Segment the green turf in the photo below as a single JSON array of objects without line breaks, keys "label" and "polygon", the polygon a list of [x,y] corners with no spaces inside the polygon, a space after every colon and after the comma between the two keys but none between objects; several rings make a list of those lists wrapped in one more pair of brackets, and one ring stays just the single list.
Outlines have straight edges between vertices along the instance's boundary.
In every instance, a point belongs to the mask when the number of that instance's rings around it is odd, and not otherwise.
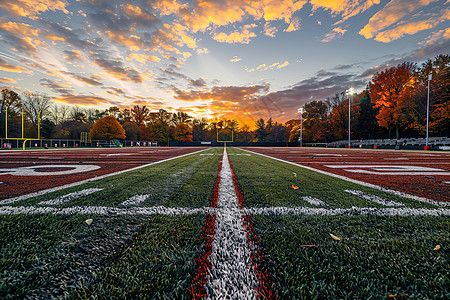
[{"label": "green turf", "polygon": [[[292,207],[304,206],[305,207],[315,207],[304,200],[300,199],[305,196],[315,197],[327,203],[330,208],[373,207],[383,207],[383,205],[362,199],[344,191],[347,190],[359,190],[369,194],[377,195],[387,200],[404,203],[406,207],[413,207],[436,208],[435,205],[425,203],[391,194],[322,174],[297,166],[272,159],[256,154],[247,152],[236,148],[228,149],[230,161],[238,178],[239,183],[245,194],[247,207],[269,207],[273,206]],[[250,154],[250,156],[246,155],[235,155],[238,154]],[[299,187],[295,190],[292,186]]]},{"label": "green turf", "polygon": [[[74,298],[96,297],[107,298],[153,297],[172,299],[186,296],[193,270],[194,258],[203,246],[198,240],[205,215],[183,216],[148,216],[46,215],[0,215],[0,299],[30,298],[39,299],[67,296]],[[16,202],[12,206],[29,206],[73,192],[94,187],[104,190],[63,204],[56,207],[85,206],[116,206],[135,194],[151,194],[150,198],[140,206],[162,205],[167,206],[198,207],[209,206],[209,201],[220,161],[221,155],[201,155],[197,153],[129,172],[90,182],[46,195]],[[222,149],[209,149],[202,153],[220,154]],[[89,218],[94,219],[90,226],[84,222]]]},{"label": "green turf", "polygon": [[[383,299],[393,295],[408,295],[409,299],[445,299],[450,297],[449,265],[450,231],[450,221],[444,217],[394,217],[372,216],[282,216],[273,214],[268,216],[253,216],[257,233],[260,237],[263,249],[268,257],[267,266],[274,279],[274,289],[280,299]],[[235,155],[249,153],[238,149],[228,149],[230,160],[245,197],[245,202],[248,207],[295,206],[315,207],[301,199],[302,196],[311,196],[319,198],[329,204],[329,208],[368,207],[381,207],[381,205],[364,200],[343,191],[347,189],[359,190],[391,200],[404,203],[408,207],[438,208],[436,206],[389,194],[324,175],[299,167],[254,154],[248,155]],[[330,233],[342,239],[338,242],[331,237]],[[300,245],[314,245],[318,247],[304,248]],[[441,250],[433,250],[436,245],[441,245]],[[291,185],[299,187],[296,191]]]}]

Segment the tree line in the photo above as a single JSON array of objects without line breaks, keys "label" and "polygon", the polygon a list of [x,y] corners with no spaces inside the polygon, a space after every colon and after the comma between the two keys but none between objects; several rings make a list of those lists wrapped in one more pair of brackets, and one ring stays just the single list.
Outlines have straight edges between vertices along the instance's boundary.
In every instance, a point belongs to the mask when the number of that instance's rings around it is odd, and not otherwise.
[{"label": "tree line", "polygon": [[450,136],[450,55],[439,55],[433,60],[429,59],[419,67],[415,64],[408,62],[385,69],[375,74],[363,92],[350,96],[344,91],[324,100],[312,101],[304,105],[303,124],[298,117],[282,124],[269,118],[255,120],[256,129],[252,130],[245,124],[241,126],[237,121],[232,119],[210,120],[203,118],[195,118],[184,112],[170,112],[164,109],[152,112],[146,105],[136,105],[130,108],[111,107],[105,110],[89,109],[54,103],[47,94],[28,92],[20,94],[7,88],[1,89],[0,110],[0,136],[5,137],[5,118],[8,122],[8,138],[21,138],[23,117],[24,137],[37,137],[37,127],[40,126],[40,134],[41,138],[80,139],[81,132],[90,132],[92,139],[120,139],[150,141],[157,141],[163,144],[172,141],[204,141],[229,140],[232,134],[235,142],[297,142],[302,128],[304,142],[328,142],[345,139],[348,135],[348,107],[350,98],[351,138],[356,139],[415,137],[423,137],[425,132],[428,88],[428,77],[431,73],[430,90],[430,106],[429,129],[431,134],[437,136]]}]

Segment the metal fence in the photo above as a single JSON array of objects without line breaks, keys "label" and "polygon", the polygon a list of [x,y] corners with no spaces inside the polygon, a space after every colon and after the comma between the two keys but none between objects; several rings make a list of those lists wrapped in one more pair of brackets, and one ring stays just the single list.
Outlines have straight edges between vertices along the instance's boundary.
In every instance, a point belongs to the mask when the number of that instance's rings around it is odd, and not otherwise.
[{"label": "metal fence", "polygon": [[[23,149],[25,144],[25,148],[31,149],[36,148],[64,148],[87,147],[116,147],[116,144],[109,141],[103,140],[94,140],[87,142],[81,142],[80,140],[62,139],[8,139],[2,138],[0,141],[0,145],[2,149]],[[158,142],[154,141],[131,141],[127,140],[120,142],[123,147],[154,147],[158,146]]]}]

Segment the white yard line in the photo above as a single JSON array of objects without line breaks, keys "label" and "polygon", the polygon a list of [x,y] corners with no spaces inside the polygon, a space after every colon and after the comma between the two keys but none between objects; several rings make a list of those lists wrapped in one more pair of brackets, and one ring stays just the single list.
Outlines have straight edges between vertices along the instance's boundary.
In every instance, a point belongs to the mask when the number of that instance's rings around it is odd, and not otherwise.
[{"label": "white yard line", "polygon": [[161,163],[186,156],[193,154],[199,153],[209,149],[204,149],[197,151],[166,159],[140,166],[116,172],[103,175],[93,178],[88,179],[73,183],[64,185],[57,187],[44,190],[28,194],[23,195],[16,197],[3,200],[0,200],[0,206],[13,203],[17,201],[28,199],[34,197],[40,196],[45,194],[71,187],[77,186],[85,183],[97,180],[124,173],[136,170],[153,165]]},{"label": "white yard line", "polygon": [[216,210],[210,207],[192,208],[186,208],[180,207],[176,208],[172,207],[157,206],[153,207],[134,207],[122,208],[114,207],[92,206],[79,206],[63,208],[38,206],[0,206],[0,215],[9,215],[26,214],[30,215],[47,214],[52,214],[73,215],[77,214],[98,215],[116,216],[121,215],[167,215],[171,216],[180,215],[189,215],[203,213],[212,213]]},{"label": "white yard line", "polygon": [[49,200],[40,202],[37,204],[42,205],[57,205],[72,201],[73,200],[89,195],[98,191],[104,190],[100,188],[89,188],[91,189],[86,189],[79,191],[67,194],[66,195]]},{"label": "white yard line", "polygon": [[393,201],[390,201],[375,195],[369,194],[367,194],[361,191],[357,190],[345,190],[345,192],[346,192],[361,198],[375,203],[382,204],[380,205],[395,207],[404,206],[404,204]]},{"label": "white yard line", "polygon": [[[218,213],[220,210],[216,208],[206,207],[195,208],[183,207],[167,207],[163,206],[145,207],[129,207],[125,208],[96,206],[78,206],[63,208],[39,206],[0,206],[0,215],[11,215],[26,214],[30,215],[49,214],[75,215],[77,214],[100,215],[116,216],[121,215],[185,215],[214,213]],[[388,207],[384,208],[364,207],[340,208],[333,209],[321,208],[299,207],[263,207],[259,208],[245,208],[240,211],[240,215],[270,215],[274,214],[285,215],[327,215],[331,216],[344,215],[356,216],[361,215],[400,216],[450,216],[450,210],[443,208],[432,209],[420,208],[400,208]]]},{"label": "white yard line", "polygon": [[248,150],[239,148],[240,150],[259,155],[296,166],[310,170],[319,173],[343,180],[361,185],[392,194],[403,197],[426,203],[432,204],[438,206],[444,206],[442,207],[450,206],[450,202],[443,202],[437,201],[430,199],[409,194],[399,191],[389,189],[369,183],[353,179],[343,176],[331,173],[318,169],[317,169],[296,163],[288,161],[278,158],[262,154]]},{"label": "white yard line", "polygon": [[212,246],[212,251],[209,260],[212,266],[207,278],[206,290],[210,299],[257,299],[257,286],[258,282],[252,267],[245,229],[244,230],[242,219],[243,214],[238,205],[238,199],[235,190],[228,156],[225,147],[224,151],[220,176],[219,194],[218,199],[215,226],[215,234]]},{"label": "white yard line", "polygon": [[266,207],[264,208],[247,208],[243,209],[244,214],[257,215],[303,215],[310,216],[314,215],[331,216],[349,215],[350,216],[365,215],[392,216],[450,216],[450,210],[443,208],[432,209],[420,208],[383,208],[363,207],[341,208],[334,209],[301,207]]}]

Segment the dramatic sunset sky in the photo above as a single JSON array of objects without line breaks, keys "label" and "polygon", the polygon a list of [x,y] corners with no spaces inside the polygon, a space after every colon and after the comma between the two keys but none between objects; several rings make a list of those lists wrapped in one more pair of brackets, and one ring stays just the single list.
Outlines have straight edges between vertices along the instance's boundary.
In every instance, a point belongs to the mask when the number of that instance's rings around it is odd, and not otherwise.
[{"label": "dramatic sunset sky", "polygon": [[60,102],[104,109],[112,105],[124,107],[142,103],[154,110],[162,108],[172,111],[184,111],[194,116],[238,118],[240,122],[250,123],[259,118],[272,118],[281,122],[298,117],[297,108],[312,100],[321,100],[352,87],[361,92],[375,72],[405,61],[420,63],[439,54],[450,54],[450,0],[312,0],[306,1],[278,0],[150,0],[146,1],[90,0],[0,0],[0,86],[8,87],[20,93],[25,91],[44,92]]}]

